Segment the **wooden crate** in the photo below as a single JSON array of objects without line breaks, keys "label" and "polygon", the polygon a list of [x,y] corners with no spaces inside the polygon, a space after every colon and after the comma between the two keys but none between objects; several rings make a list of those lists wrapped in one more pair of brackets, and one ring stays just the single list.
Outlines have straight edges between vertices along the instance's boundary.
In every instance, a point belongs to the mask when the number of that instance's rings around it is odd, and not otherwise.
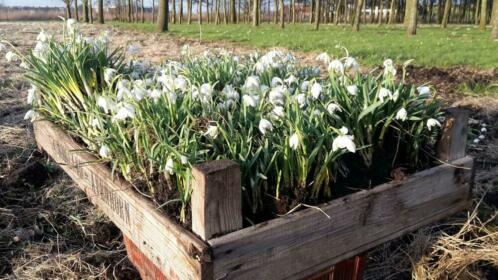
[{"label": "wooden crate", "polygon": [[467,129],[467,112],[452,109],[443,128],[443,136],[438,145],[440,157],[444,164],[416,173],[403,180],[386,183],[369,190],[360,191],[331,201],[319,206],[320,210],[310,208],[242,229],[242,209],[239,165],[231,161],[213,161],[196,166],[193,171],[195,182],[192,197],[192,232],[184,228],[168,217],[157,211],[152,203],[138,194],[132,186],[117,176],[112,177],[111,170],[105,165],[100,163],[69,135],[48,121],[38,121],[33,124],[37,144],[57,162],[87,195],[90,201],[106,213],[126,237],[126,246],[141,253],[130,258],[141,261],[143,267],[147,267],[149,279],[295,279],[312,278],[335,264],[383,243],[462,210],[470,205],[473,168],[473,159],[465,156],[465,148]]}]

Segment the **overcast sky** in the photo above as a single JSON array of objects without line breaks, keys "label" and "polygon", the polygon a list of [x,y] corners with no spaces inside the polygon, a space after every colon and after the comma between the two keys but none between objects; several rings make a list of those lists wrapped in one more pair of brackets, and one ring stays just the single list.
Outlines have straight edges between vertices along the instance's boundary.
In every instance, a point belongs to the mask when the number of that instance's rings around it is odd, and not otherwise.
[{"label": "overcast sky", "polygon": [[52,7],[60,7],[64,6],[64,2],[61,0],[0,0],[0,3],[7,6],[35,6],[35,7],[39,6],[43,7],[47,6]]}]

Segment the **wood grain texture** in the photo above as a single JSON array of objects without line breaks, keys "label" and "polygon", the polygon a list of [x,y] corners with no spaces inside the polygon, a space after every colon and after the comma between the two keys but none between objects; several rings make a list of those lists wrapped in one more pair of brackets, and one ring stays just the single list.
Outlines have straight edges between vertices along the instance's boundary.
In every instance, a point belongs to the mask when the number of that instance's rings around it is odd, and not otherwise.
[{"label": "wood grain texture", "polygon": [[205,240],[231,232],[242,228],[242,203],[241,174],[239,165],[236,162],[228,160],[219,160],[204,163],[196,166],[193,169],[194,184],[191,202],[192,212],[192,231]]},{"label": "wood grain texture", "polygon": [[442,127],[440,138],[437,145],[438,156],[443,162],[448,162],[465,157],[467,139],[468,129],[468,123],[469,111],[465,109],[455,108],[450,108],[446,110],[447,115],[445,122]]},{"label": "wood grain texture", "polygon": [[391,182],[378,186],[371,190],[358,192],[332,201],[320,207],[324,213],[311,208],[209,240],[213,250],[214,263],[213,272],[215,279],[301,279],[324,269],[340,261],[348,258],[428,224],[462,210],[470,204],[470,185],[472,173],[473,159],[466,157],[452,163],[465,168],[456,168],[451,165],[442,165],[417,173],[401,182]]},{"label": "wood grain texture", "polygon": [[47,121],[36,121],[34,125],[35,138],[38,144],[50,155],[87,195],[90,201],[106,214],[116,225],[164,274],[167,279],[211,279],[211,254],[209,245],[160,212],[148,201],[136,193],[128,183],[116,176],[112,176],[110,169],[104,164],[94,163],[98,159],[84,150],[83,146],[77,143],[68,135],[64,131]]}]

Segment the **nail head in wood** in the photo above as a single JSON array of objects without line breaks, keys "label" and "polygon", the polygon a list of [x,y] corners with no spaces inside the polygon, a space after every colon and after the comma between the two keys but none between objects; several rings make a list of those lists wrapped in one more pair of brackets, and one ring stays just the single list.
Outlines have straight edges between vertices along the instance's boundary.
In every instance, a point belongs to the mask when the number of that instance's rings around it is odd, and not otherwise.
[{"label": "nail head in wood", "polygon": [[217,160],[198,165],[193,168],[194,183],[191,203],[192,207],[192,230],[202,238],[207,240],[215,236],[234,231],[242,228],[241,174],[239,165],[236,162],[228,160]]}]

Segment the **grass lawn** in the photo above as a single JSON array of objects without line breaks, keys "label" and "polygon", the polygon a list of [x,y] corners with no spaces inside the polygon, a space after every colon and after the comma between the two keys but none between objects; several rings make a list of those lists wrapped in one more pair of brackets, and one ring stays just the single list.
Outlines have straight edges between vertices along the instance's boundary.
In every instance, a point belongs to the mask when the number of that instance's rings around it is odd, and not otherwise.
[{"label": "grass lawn", "polygon": [[[453,26],[444,30],[438,26],[423,25],[419,27],[416,36],[410,38],[405,35],[405,30],[401,25],[393,26],[385,26],[372,25],[362,26],[360,32],[352,33],[350,25],[322,25],[319,31],[314,31],[312,25],[306,24],[288,24],[283,32],[277,25],[264,24],[257,28],[247,24],[231,25],[222,25],[206,24],[202,25],[202,33],[198,24],[194,23],[192,25],[182,24],[170,25],[171,33],[187,37],[205,40],[224,40],[238,42],[251,47],[260,48],[285,47],[291,50],[304,51],[328,52],[331,54],[344,55],[336,46],[344,46],[349,50],[352,56],[359,58],[362,63],[368,65],[378,65],[386,58],[391,58],[401,63],[409,59],[415,59],[414,64],[417,65],[447,67],[461,65],[487,69],[498,67],[498,42],[491,41],[489,30],[482,32],[475,26]],[[132,23],[112,22],[111,24],[118,27],[133,28],[150,32],[155,32],[155,25],[151,23]]]}]

